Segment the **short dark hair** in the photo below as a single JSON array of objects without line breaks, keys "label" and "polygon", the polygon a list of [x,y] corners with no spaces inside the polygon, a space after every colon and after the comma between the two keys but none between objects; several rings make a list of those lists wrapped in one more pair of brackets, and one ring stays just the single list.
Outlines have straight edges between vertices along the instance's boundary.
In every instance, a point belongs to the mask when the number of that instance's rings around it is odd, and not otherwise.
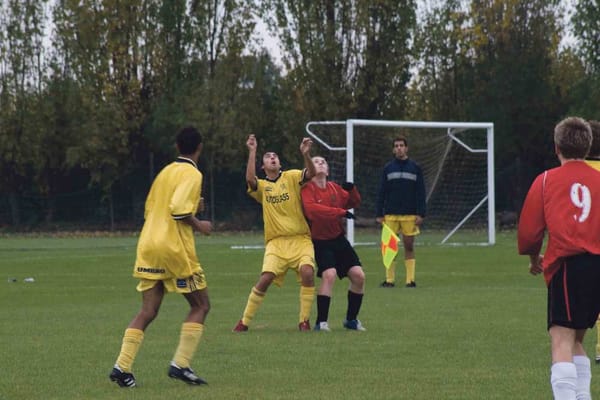
[{"label": "short dark hair", "polygon": [[592,144],[589,153],[589,157],[600,158],[600,122],[595,120],[589,120],[588,122],[591,128],[592,134]]},{"label": "short dark hair", "polygon": [[181,129],[176,137],[176,142],[180,153],[186,155],[194,153],[198,147],[199,144],[202,143],[202,137],[198,130],[195,127],[189,126]]},{"label": "short dark hair", "polygon": [[408,146],[408,142],[406,137],[402,135],[400,135],[393,140],[393,144],[395,145],[395,143],[400,141],[404,142],[404,145],[407,146]]},{"label": "short dark hair", "polygon": [[554,142],[561,154],[566,159],[582,159],[586,157],[590,149],[592,142],[592,132],[589,124],[581,118],[577,117],[569,117],[564,119],[556,125],[554,132]]}]

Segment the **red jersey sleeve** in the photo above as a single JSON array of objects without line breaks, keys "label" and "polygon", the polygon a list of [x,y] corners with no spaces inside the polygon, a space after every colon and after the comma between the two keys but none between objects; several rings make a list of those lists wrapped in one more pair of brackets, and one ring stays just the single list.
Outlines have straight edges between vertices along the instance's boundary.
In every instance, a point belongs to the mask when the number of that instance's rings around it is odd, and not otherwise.
[{"label": "red jersey sleeve", "polygon": [[[361,202],[361,198],[360,194],[357,189],[356,185],[353,185],[355,186],[351,190],[346,193],[348,193],[348,197],[343,207],[346,209],[350,209],[355,208],[359,206]],[[340,187],[338,188],[345,192],[346,192],[345,190]]]},{"label": "red jersey sleeve", "polygon": [[520,216],[518,226],[518,246],[519,254],[526,255],[534,255],[540,253],[543,242],[546,225],[544,214],[544,204],[543,197],[544,183],[547,173],[543,173],[537,177],[530,188],[525,200]]}]

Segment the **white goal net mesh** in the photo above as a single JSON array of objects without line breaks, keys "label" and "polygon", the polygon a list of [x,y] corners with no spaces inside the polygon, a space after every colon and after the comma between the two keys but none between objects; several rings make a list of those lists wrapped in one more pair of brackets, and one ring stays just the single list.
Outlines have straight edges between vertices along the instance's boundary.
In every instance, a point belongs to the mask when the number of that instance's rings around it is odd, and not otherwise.
[{"label": "white goal net mesh", "polygon": [[[354,166],[354,181],[361,193],[362,203],[355,211],[355,235],[359,243],[369,233],[372,240],[377,234],[378,226],[375,221],[376,196],[384,164],[393,159],[392,151],[394,138],[401,136],[407,137],[409,149],[408,156],[419,164],[423,171],[427,197],[427,213],[421,234],[433,242],[446,241],[448,233],[453,233],[447,243],[488,243],[488,203],[485,199],[488,193],[487,152],[472,152],[451,138],[449,131],[460,141],[472,149],[486,149],[487,144],[486,129],[451,130],[440,128],[422,128],[355,126],[353,130]],[[316,137],[311,154],[326,157],[330,168],[330,179],[339,183],[346,181],[346,124],[336,125],[312,125],[308,128]],[[330,146],[339,150],[329,150]]]}]

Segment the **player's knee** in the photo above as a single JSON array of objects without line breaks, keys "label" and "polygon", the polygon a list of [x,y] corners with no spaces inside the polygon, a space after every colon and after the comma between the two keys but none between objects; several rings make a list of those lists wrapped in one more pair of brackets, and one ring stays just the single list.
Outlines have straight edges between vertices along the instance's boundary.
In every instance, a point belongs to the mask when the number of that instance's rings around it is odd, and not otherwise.
[{"label": "player's knee", "polygon": [[336,275],[337,277],[336,270],[332,268],[331,269],[325,270],[322,274],[322,279],[325,284],[332,285],[335,281]]},{"label": "player's knee", "polygon": [[145,324],[149,324],[151,322],[157,317],[159,309],[155,308],[145,307],[140,311],[138,315],[145,323]]},{"label": "player's knee", "polygon": [[203,313],[204,315],[208,314],[211,308],[210,302],[206,301],[204,301],[193,307],[196,311]]},{"label": "player's knee", "polygon": [[275,275],[274,274],[269,272],[264,272],[266,273],[262,273],[255,287],[257,289],[261,292],[266,292],[269,287],[274,280],[275,279]]},{"label": "player's knee", "polygon": [[364,271],[359,267],[354,267],[350,269],[349,274],[349,278],[353,284],[358,285],[363,285],[365,280],[365,278]]},{"label": "player's knee", "polygon": [[307,265],[305,265],[300,268],[300,274],[303,287],[304,286],[314,286],[314,270],[311,266]]},{"label": "player's knee", "polygon": [[309,287],[314,286],[314,277],[311,275],[303,275],[301,280],[302,284],[302,286],[307,286]]}]

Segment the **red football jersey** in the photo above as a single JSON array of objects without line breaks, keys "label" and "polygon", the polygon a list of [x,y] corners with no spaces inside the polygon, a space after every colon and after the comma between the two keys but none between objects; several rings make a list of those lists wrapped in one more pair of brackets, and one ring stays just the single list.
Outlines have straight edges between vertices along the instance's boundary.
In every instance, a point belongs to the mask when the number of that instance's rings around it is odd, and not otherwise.
[{"label": "red football jersey", "polygon": [[305,215],[309,222],[312,238],[316,240],[326,240],[333,239],[345,233],[343,222],[343,218],[347,210],[356,207],[360,204],[361,198],[355,185],[351,191],[344,190],[341,186],[336,183],[328,181],[325,188],[318,187],[314,182],[310,181],[303,186],[302,191],[302,199]]},{"label": "red football jersey", "polygon": [[544,172],[537,177],[530,188],[521,212],[518,228],[518,246],[520,254],[529,255],[539,253],[543,244],[544,232],[548,230],[548,240],[543,261],[544,276],[547,284],[560,265],[560,258],[583,253],[600,254],[600,172],[589,166],[584,161],[569,161],[561,166]]}]

